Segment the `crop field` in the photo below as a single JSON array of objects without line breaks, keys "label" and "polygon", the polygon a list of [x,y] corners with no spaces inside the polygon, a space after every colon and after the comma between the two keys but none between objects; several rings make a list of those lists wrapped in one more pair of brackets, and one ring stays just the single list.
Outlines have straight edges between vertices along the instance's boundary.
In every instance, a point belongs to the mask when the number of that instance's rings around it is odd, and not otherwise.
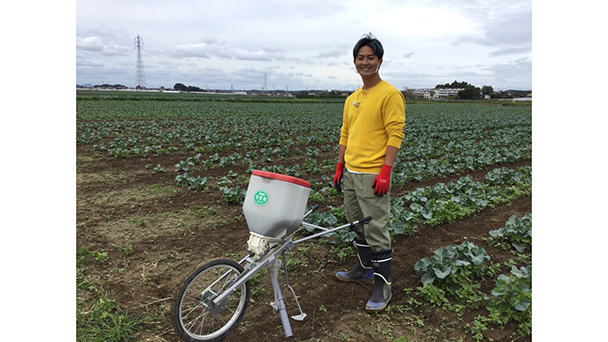
[{"label": "crop field", "polygon": [[[252,170],[263,170],[303,178],[313,184],[308,204],[321,207],[305,221],[330,228],[345,223],[342,195],[331,186],[337,158],[343,99],[303,100],[256,97],[166,96],[77,94],[76,146],[77,150],[76,288],[77,340],[82,341],[180,341],[172,326],[171,310],[176,295],[186,277],[200,265],[217,257],[238,261],[245,256],[249,232],[241,209]],[[379,314],[367,314],[364,309],[374,285],[337,283],[334,272],[350,269],[357,259],[351,244],[352,233],[346,231],[301,243],[286,254],[290,282],[307,317],[303,322],[291,321],[295,341],[532,341],[531,311],[532,208],[532,114],[530,105],[492,102],[464,103],[407,103],[406,136],[393,169],[391,196],[391,233],[393,241],[393,297],[387,309]],[[284,341],[279,315],[268,304],[274,300],[268,272],[264,271],[251,280],[251,301],[242,321],[225,341]],[[289,316],[300,313],[290,291],[283,291]],[[293,235],[298,238],[312,234],[303,227]]]}]

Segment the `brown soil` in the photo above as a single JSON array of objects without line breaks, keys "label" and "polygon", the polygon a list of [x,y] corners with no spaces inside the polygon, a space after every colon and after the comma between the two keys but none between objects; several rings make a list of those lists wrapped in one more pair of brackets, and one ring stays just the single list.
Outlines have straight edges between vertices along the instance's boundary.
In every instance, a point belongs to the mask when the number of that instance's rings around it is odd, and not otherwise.
[{"label": "brown soil", "polygon": [[[91,262],[86,265],[88,278],[100,285],[99,291],[106,293],[131,313],[147,317],[146,330],[137,334],[135,341],[180,341],[171,324],[171,310],[175,296],[185,278],[199,265],[216,258],[240,259],[244,256],[249,233],[238,204],[226,204],[213,184],[232,170],[241,175],[246,175],[245,167],[218,168],[198,172],[209,179],[210,191],[198,192],[175,187],[174,165],[193,154],[118,159],[97,153],[89,147],[77,146],[77,245],[109,254],[106,263]],[[484,241],[490,230],[502,227],[512,215],[522,216],[531,212],[531,197],[523,197],[506,206],[484,210],[470,218],[432,228],[421,227],[414,237],[397,236],[393,245],[393,296],[391,305],[414,308],[409,312],[386,315],[369,315],[363,308],[371,293],[372,286],[340,283],[334,280],[334,272],[351,268],[355,260],[354,254],[342,263],[330,251],[333,245],[321,240],[314,240],[290,252],[288,256],[297,262],[294,270],[289,273],[290,281],[307,316],[304,322],[291,321],[295,341],[368,340],[370,331],[377,331],[375,341],[390,341],[403,335],[411,341],[472,341],[466,325],[478,315],[487,315],[486,309],[466,310],[461,318],[425,303],[411,290],[421,286],[420,275],[413,270],[414,264],[440,247],[461,243],[466,238],[486,249],[495,263],[518,258],[510,252],[490,246]],[[268,304],[273,300],[269,278],[265,276],[252,289],[256,291],[241,324],[225,341],[283,341],[284,337],[279,317]],[[511,341],[517,334],[517,325],[512,324],[487,331],[485,336],[496,341]],[[463,175],[410,183],[403,188],[393,190],[392,196],[401,196],[416,188],[457,179]],[[290,294],[284,291],[289,316],[297,314],[297,307]],[[166,168],[165,173],[155,173],[147,166],[161,164]],[[341,200],[322,204],[321,210],[341,205]],[[481,170],[470,174],[476,179],[482,179],[489,170]],[[78,296],[84,298],[95,295],[80,289]],[[525,161],[516,164],[502,165],[512,168],[532,163]],[[493,285],[491,281],[482,290],[488,294]],[[408,305],[410,299],[418,301],[419,305]],[[517,340],[531,341],[530,335]],[[130,245],[133,253],[125,252]],[[381,331],[391,331],[390,337]]]}]

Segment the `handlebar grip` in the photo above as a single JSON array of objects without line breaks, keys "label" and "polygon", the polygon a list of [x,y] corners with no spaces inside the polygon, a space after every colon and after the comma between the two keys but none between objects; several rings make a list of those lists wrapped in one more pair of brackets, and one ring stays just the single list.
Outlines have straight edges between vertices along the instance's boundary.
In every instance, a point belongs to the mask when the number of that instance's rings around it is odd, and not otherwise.
[{"label": "handlebar grip", "polygon": [[349,229],[351,231],[355,231],[359,229],[363,224],[368,222],[371,221],[372,217],[370,216],[368,216],[358,221],[354,222],[351,223]]},{"label": "handlebar grip", "polygon": [[367,222],[371,221],[372,217],[370,216],[364,218],[360,220],[359,219],[359,224],[367,223]]},{"label": "handlebar grip", "polygon": [[305,218],[306,217],[319,208],[319,207],[318,203],[317,205],[313,206],[309,211],[304,214],[303,218]]}]

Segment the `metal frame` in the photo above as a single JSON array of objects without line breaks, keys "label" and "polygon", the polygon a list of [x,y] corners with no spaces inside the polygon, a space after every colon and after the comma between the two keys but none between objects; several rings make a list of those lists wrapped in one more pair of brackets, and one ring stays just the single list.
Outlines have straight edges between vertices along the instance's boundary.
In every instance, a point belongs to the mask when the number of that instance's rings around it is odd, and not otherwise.
[{"label": "metal frame", "polygon": [[[251,256],[244,257],[239,263],[241,264],[246,263],[244,270],[230,287],[216,296],[213,300],[209,302],[211,312],[218,312],[222,310],[228,297],[232,295],[235,291],[254,276],[263,268],[268,266],[275,300],[271,304],[274,310],[278,311],[286,338],[293,336],[282,293],[282,288],[279,284],[278,278],[278,274],[281,267],[281,261],[276,257],[280,254],[283,254],[284,263],[284,268],[286,283],[284,287],[288,287],[294,296],[301,314],[292,317],[293,319],[301,321],[307,316],[302,310],[293,289],[289,284],[284,252],[293,249],[294,245],[311,239],[320,237],[339,230],[349,227],[352,231],[356,230],[363,224],[371,220],[371,216],[366,218],[329,229],[308,223],[302,221],[302,226],[318,229],[322,231],[298,240],[294,241],[291,235],[278,241],[281,243],[273,247],[270,251],[260,258],[256,259]],[[305,214],[304,218],[317,209],[318,204]]]}]

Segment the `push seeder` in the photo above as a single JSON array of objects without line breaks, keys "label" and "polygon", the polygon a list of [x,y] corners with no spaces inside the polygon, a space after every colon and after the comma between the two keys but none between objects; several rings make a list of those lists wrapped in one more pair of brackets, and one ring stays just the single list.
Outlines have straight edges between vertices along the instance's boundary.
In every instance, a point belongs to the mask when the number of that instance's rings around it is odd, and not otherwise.
[{"label": "push seeder", "polygon": [[[272,287],[274,294],[273,309],[279,313],[285,336],[290,338],[293,334],[282,294],[284,288],[288,288],[293,295],[300,313],[290,317],[295,320],[303,321],[307,315],[303,312],[293,289],[290,285],[285,260],[285,251],[291,250],[296,244],[347,228],[354,230],[372,218],[369,217],[330,229],[304,222],[304,218],[317,209],[318,205],[305,213],[310,189],[310,182],[295,177],[257,170],[252,173],[243,207],[243,211],[250,233],[247,243],[248,255],[238,262],[228,259],[215,259],[197,268],[186,280],[179,291],[173,309],[173,324],[178,334],[186,341],[218,341],[224,339],[239,323],[243,317],[248,306],[250,294],[250,285],[249,280],[264,268],[268,268]],[[293,241],[293,234],[302,226],[313,228],[320,231],[312,235]],[[285,284],[281,287],[278,278],[282,263],[285,275]],[[277,258],[282,255],[283,263]]]}]

